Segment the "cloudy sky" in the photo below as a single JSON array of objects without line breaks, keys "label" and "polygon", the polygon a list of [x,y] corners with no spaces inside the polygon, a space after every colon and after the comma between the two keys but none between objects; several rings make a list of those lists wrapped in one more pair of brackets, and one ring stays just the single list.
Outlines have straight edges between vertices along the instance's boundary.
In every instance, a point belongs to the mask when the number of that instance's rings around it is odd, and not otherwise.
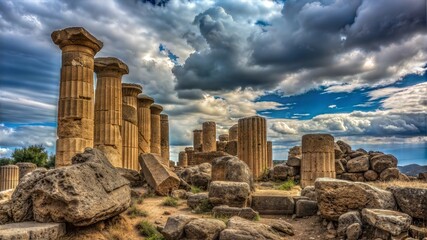
[{"label": "cloudy sky", "polygon": [[129,66],[130,74],[124,76],[123,81],[142,84],[145,92],[165,107],[165,112],[170,115],[171,158],[176,159],[179,151],[192,143],[192,129],[200,128],[202,121],[211,120],[217,121],[217,135],[225,133],[239,118],[258,114],[268,118],[268,138],[274,142],[274,159],[286,159],[288,148],[299,144],[302,134],[328,132],[354,146],[396,154],[401,164],[416,163],[427,164],[427,49],[426,0],[288,0],[284,1],[262,0],[65,0],[1,0],[0,8],[0,156],[9,156],[13,149],[31,144],[44,144],[53,153],[56,137],[56,106],[58,95],[61,52],[52,42],[49,34],[54,30],[72,26],[82,26],[103,42],[105,47],[95,56],[112,56],[120,58]]}]

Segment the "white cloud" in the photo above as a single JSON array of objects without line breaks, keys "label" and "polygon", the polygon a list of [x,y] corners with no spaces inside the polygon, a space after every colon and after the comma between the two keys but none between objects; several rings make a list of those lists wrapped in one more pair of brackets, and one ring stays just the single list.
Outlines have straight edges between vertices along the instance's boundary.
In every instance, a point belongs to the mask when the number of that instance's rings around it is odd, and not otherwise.
[{"label": "white cloud", "polygon": [[337,108],[337,105],[329,105],[328,108],[335,109],[333,108]]}]

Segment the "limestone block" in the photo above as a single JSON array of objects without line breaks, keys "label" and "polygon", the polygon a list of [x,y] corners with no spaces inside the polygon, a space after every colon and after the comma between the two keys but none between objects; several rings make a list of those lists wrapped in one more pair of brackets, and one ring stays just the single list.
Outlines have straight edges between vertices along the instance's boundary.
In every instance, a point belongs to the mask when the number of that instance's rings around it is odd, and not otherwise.
[{"label": "limestone block", "polygon": [[220,205],[222,206],[217,206],[212,209],[212,214],[213,212],[214,217],[228,217],[237,216],[250,220],[254,220],[258,215],[258,213],[251,208],[249,207],[240,208],[236,207],[231,207],[224,205]]},{"label": "limestone block", "polygon": [[233,207],[246,207],[250,202],[250,188],[248,184],[243,182],[231,182],[219,181],[215,181],[210,183],[209,190],[209,201],[213,206],[226,205]]},{"label": "limestone block", "polygon": [[66,227],[64,223],[49,223],[27,222],[21,222],[19,223],[13,223],[2,225],[0,225],[0,239],[5,240],[12,240],[17,239],[24,240],[43,239],[47,239],[51,240],[58,239],[63,236],[66,232]]},{"label": "limestone block", "polygon": [[294,199],[290,196],[285,195],[280,193],[268,192],[255,192],[252,196],[252,208],[257,211],[261,214],[276,215],[291,215],[294,213],[295,205]]}]

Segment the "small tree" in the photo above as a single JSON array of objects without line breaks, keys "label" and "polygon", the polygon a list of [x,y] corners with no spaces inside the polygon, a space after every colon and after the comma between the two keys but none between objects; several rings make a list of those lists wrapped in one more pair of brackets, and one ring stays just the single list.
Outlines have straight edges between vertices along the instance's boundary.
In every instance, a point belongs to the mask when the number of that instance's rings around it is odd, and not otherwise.
[{"label": "small tree", "polygon": [[43,167],[47,165],[48,154],[43,145],[30,145],[32,146],[21,148],[23,149],[15,149],[12,155],[13,158],[15,163],[18,162],[31,162],[35,164],[39,167]]},{"label": "small tree", "polygon": [[12,158],[1,157],[3,158],[0,158],[0,166],[2,166],[11,164],[15,163],[14,162]]},{"label": "small tree", "polygon": [[46,168],[51,169],[49,168],[53,168],[55,167],[55,163],[56,155],[54,154],[52,155],[50,155],[48,160],[45,166]]}]

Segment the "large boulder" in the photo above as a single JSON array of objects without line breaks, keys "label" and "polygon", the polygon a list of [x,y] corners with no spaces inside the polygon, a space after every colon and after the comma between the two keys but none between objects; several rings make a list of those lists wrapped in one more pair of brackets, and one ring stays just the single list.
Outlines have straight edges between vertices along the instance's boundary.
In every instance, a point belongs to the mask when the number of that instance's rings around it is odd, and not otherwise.
[{"label": "large boulder", "polygon": [[407,214],[395,211],[380,209],[370,209],[366,208],[361,211],[363,221],[374,227],[385,231],[390,233],[394,236],[398,235],[403,232],[408,230],[411,224],[412,218]]},{"label": "large boulder", "polygon": [[341,159],[344,155],[344,154],[341,149],[339,145],[336,143],[334,143],[334,151],[335,159]]},{"label": "large boulder", "polygon": [[396,200],[398,206],[401,211],[411,216],[411,217],[420,219],[427,220],[427,189],[423,188],[405,187],[391,187],[386,190],[390,190],[393,194]]},{"label": "large boulder", "polygon": [[303,200],[298,200],[296,203],[295,211],[296,217],[303,217],[316,215],[316,214],[318,210],[317,201],[307,200],[301,199]]},{"label": "large boulder", "polygon": [[242,161],[237,157],[233,156],[225,156],[214,159],[212,163],[212,170],[211,174],[212,178],[211,181],[223,181],[242,182],[246,182],[251,188],[251,190],[254,190],[254,186],[252,172],[246,163]]},{"label": "large boulder", "polygon": [[209,189],[209,201],[213,206],[226,205],[233,207],[247,207],[250,203],[250,188],[248,184],[244,182],[233,182],[219,181],[215,181],[210,184]]},{"label": "large boulder", "polygon": [[286,165],[293,167],[300,167],[301,165],[301,158],[297,157],[288,157],[288,160],[286,161]]},{"label": "large boulder", "polygon": [[365,173],[350,173],[346,172],[341,175],[341,179],[355,182],[363,182],[365,181],[364,174]]},{"label": "large boulder", "polygon": [[187,203],[187,204],[190,208],[194,210],[195,209],[199,208],[201,205],[202,203],[203,205],[206,200],[207,202],[209,198],[208,193],[196,193],[198,194],[193,194],[188,196]]},{"label": "large boulder", "polygon": [[202,163],[202,164],[189,167],[185,169],[181,172],[179,173],[179,177],[183,179],[186,182],[192,185],[200,188],[204,190],[205,190],[209,187],[208,186],[211,181],[211,175],[212,165],[209,163]]},{"label": "large boulder", "polygon": [[128,180],[130,183],[130,185],[132,188],[137,187],[141,187],[145,183],[145,179],[143,177],[138,171],[130,169],[122,168],[116,168],[121,176]]},{"label": "large boulder", "polygon": [[327,219],[336,221],[343,214],[350,211],[359,211],[366,208],[395,209],[396,205],[393,195],[391,192],[380,189],[361,182],[353,182],[328,178],[318,178],[315,183],[315,187],[316,191],[318,204],[321,216]]},{"label": "large boulder", "polygon": [[164,196],[170,194],[174,190],[178,189],[180,185],[180,178],[165,165],[163,164],[164,162],[160,155],[156,154],[147,153],[139,155],[139,163],[141,167],[143,175],[148,184],[158,195],[162,195]]},{"label": "large boulder", "polygon": [[360,225],[361,226],[363,225],[361,220],[361,216],[359,212],[357,211],[351,211],[341,215],[338,219],[338,223],[337,234],[341,237],[346,236],[347,232],[347,228],[351,225],[356,223]]},{"label": "large boulder", "polygon": [[369,160],[368,155],[364,155],[351,159],[348,161],[346,166],[348,172],[353,173],[365,172],[369,170]]},{"label": "large boulder", "polygon": [[194,217],[189,216],[185,215],[176,215],[178,216],[173,216],[169,217],[164,228],[161,231],[166,240],[177,240],[182,238],[184,234],[184,229],[185,225],[196,218]]},{"label": "large boulder", "polygon": [[202,218],[193,220],[186,224],[184,228],[185,234],[186,239],[191,240],[198,240],[202,239],[207,240],[214,240],[218,239],[220,232],[226,228],[226,224],[222,221],[217,219],[200,219]]},{"label": "large boulder", "polygon": [[274,227],[269,225],[251,221],[238,217],[233,217],[229,219],[227,225],[227,229],[223,230],[220,235],[220,240],[245,240],[260,239],[281,240],[285,236],[289,235],[293,235],[293,230],[291,224],[286,224],[286,227],[279,223],[274,223]]},{"label": "large boulder", "polygon": [[380,175],[379,179],[383,181],[387,181],[398,180],[400,176],[400,172],[398,168],[388,168],[384,170],[383,170]]},{"label": "large boulder", "polygon": [[281,191],[277,190],[273,192],[271,191],[259,191],[255,192],[252,196],[252,203],[251,207],[256,211],[257,211],[261,214],[274,215],[283,215],[288,214],[292,215],[295,210],[295,202],[292,196],[286,194],[280,193]]},{"label": "large boulder", "polygon": [[65,167],[49,170],[36,170],[31,174],[24,176],[21,183],[17,187],[12,196],[12,214],[15,222],[19,222],[33,219],[39,222],[65,222],[70,223],[76,226],[86,226],[117,215],[124,211],[130,206],[131,198],[129,182],[121,176],[100,150],[87,148],[84,153],[78,154],[72,158],[73,165]]},{"label": "large boulder", "polygon": [[366,181],[376,181],[378,178],[378,173],[372,170],[367,170],[369,171],[366,171],[363,175]]},{"label": "large boulder", "polygon": [[371,168],[372,169],[378,173],[380,173],[386,169],[389,168],[396,168],[397,166],[397,160],[393,155],[387,154],[389,155],[383,154],[376,154],[378,155],[373,155],[370,160]]},{"label": "large boulder", "polygon": [[341,150],[343,154],[349,154],[351,151],[351,146],[343,141],[340,140],[335,143],[339,146],[339,147]]}]

